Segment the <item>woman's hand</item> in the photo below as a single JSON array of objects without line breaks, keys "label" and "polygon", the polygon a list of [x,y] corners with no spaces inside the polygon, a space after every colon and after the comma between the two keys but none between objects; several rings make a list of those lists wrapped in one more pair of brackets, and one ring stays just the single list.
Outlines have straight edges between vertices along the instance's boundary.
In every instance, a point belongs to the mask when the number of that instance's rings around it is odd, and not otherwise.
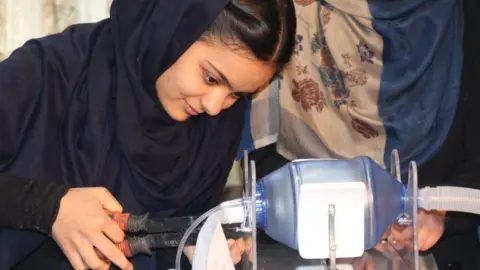
[{"label": "woman's hand", "polygon": [[[432,211],[428,211],[420,210],[418,214],[418,240],[419,250],[424,251],[428,250],[434,246],[438,241],[444,232],[445,212]],[[411,226],[404,227],[404,226],[393,225],[390,229],[387,239],[390,243],[401,242],[406,242],[404,243],[412,242],[413,238],[413,227]]]},{"label": "woman's hand", "polygon": [[352,262],[349,264],[352,266],[353,270],[375,270],[376,268],[376,263],[375,258],[367,254],[364,254],[362,257],[354,258]]},{"label": "woman's hand", "polygon": [[252,238],[248,237],[247,239],[241,238],[234,240],[236,239],[230,239],[227,241],[230,251],[233,263],[236,265],[237,264],[242,260],[242,256],[246,253],[250,262],[254,261],[253,260],[252,248],[253,246]]},{"label": "woman's hand", "polygon": [[58,215],[52,229],[52,233],[53,237],[63,251],[75,270],[79,270],[92,269],[97,270],[109,269],[109,263],[101,260],[96,254],[96,249],[121,269],[133,269],[132,265],[125,256],[114,244],[120,242],[124,239],[124,233],[118,225],[106,214],[105,210],[122,212],[122,207],[106,188],[73,188],[62,198]]}]

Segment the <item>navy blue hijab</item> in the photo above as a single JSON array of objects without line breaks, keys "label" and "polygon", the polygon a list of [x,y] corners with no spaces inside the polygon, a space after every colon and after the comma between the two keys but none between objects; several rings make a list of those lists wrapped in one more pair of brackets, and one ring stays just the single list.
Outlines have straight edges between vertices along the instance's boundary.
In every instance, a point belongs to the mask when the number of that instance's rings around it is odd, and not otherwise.
[{"label": "navy blue hijab", "polygon": [[[242,100],[216,117],[198,116],[181,123],[173,121],[164,110],[157,99],[154,82],[191,44],[197,40],[230,0],[114,0],[109,19],[93,24],[74,25],[62,33],[29,41],[0,64],[0,171],[23,177],[59,182],[74,187],[103,186],[110,190],[124,207],[124,211],[133,213],[154,212],[162,216],[186,215],[202,213],[218,202],[235,155],[242,127],[245,104]],[[29,254],[47,238],[43,234],[2,229],[0,233],[0,262],[8,268]],[[151,259],[141,257],[133,260],[137,269],[155,269]]]}]

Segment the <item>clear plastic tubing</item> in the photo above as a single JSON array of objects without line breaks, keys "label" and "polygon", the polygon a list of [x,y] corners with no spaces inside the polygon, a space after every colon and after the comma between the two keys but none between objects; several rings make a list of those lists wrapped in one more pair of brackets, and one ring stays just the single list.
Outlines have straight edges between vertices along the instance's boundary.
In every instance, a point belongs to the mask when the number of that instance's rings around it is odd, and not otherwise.
[{"label": "clear plastic tubing", "polygon": [[470,213],[480,215],[480,190],[460,187],[440,186],[438,187],[425,187],[420,190],[419,203],[419,208],[422,208],[426,210],[432,210],[449,211]]},{"label": "clear plastic tubing", "polygon": [[181,270],[181,259],[186,242],[190,236],[193,231],[204,221],[210,216],[216,212],[228,210],[234,208],[243,207],[246,203],[243,198],[238,199],[225,202],[211,209],[203,214],[193,222],[189,228],[188,228],[180,241],[176,256],[176,261],[175,266],[176,264],[175,270]]}]

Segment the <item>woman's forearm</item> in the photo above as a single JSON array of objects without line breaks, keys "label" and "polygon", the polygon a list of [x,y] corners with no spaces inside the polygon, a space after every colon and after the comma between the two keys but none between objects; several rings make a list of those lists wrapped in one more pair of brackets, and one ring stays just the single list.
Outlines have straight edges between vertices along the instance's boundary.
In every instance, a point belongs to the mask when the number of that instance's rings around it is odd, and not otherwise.
[{"label": "woman's forearm", "polygon": [[62,185],[52,182],[38,181],[29,179],[25,179],[5,174],[0,174],[0,228],[22,229],[29,230],[36,230],[50,235],[52,226],[57,216],[61,198],[65,195],[68,190],[67,186]]}]

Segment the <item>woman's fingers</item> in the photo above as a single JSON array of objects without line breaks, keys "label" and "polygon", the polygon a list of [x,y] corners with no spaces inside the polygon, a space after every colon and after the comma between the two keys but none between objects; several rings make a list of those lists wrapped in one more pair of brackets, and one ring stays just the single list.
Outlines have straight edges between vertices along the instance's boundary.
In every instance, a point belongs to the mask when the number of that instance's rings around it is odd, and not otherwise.
[{"label": "woman's fingers", "polygon": [[370,255],[363,255],[363,256],[359,258],[355,258],[352,262],[351,265],[353,269],[354,270],[366,270],[375,269],[375,264],[374,260],[372,263],[372,259]]},{"label": "woman's fingers", "polygon": [[94,249],[94,246],[86,239],[82,237],[79,237],[73,241],[75,241],[76,248],[78,252],[82,258],[88,268],[95,270],[108,270],[110,265],[100,259],[97,255]]},{"label": "woman's fingers", "polygon": [[241,238],[234,240],[236,239],[228,239],[227,241],[231,254],[232,259],[234,263],[235,264],[239,263],[242,259],[242,255],[246,253],[249,261],[253,261],[252,247],[253,245],[252,239],[253,238],[249,237],[247,239]]},{"label": "woman's fingers", "polygon": [[89,239],[93,246],[110,261],[116,265],[121,269],[131,269],[131,263],[127,259],[120,249],[116,246],[106,237],[102,234],[99,234]]},{"label": "woman's fingers", "polygon": [[248,255],[248,260],[251,262],[253,262],[253,255],[252,251],[253,247],[253,241],[251,237],[249,237],[248,239],[247,237],[246,246],[246,251]]},{"label": "woman's fingers", "polygon": [[236,240],[234,239],[228,239],[227,242],[229,248],[231,249],[234,244],[235,244]]},{"label": "woman's fingers", "polygon": [[105,215],[105,220],[103,226],[103,231],[108,238],[112,241],[116,243],[119,243],[124,240],[125,236],[125,235],[124,231],[120,228],[118,224],[111,219],[106,213]]},{"label": "woman's fingers", "polygon": [[245,242],[243,238],[239,238],[241,239],[234,240],[234,241],[231,245],[230,243],[230,239],[229,242],[230,250],[232,259],[235,265],[241,261],[242,257],[242,255],[245,251]]},{"label": "woman's fingers", "polygon": [[375,270],[376,268],[376,262],[374,258],[370,257],[367,259],[366,268],[368,270]]},{"label": "woman's fingers", "polygon": [[85,264],[82,258],[76,249],[76,248],[73,243],[69,243],[68,247],[61,247],[65,255],[75,270],[85,270]]},{"label": "woman's fingers", "polygon": [[121,212],[123,211],[123,207],[121,205],[109,191],[105,188],[95,188],[96,196],[100,201],[104,209],[106,209],[113,212]]},{"label": "woman's fingers", "polygon": [[388,237],[389,242],[398,241],[409,241],[413,240],[414,234],[414,230],[412,226],[405,226],[395,225],[391,227],[390,233]]},{"label": "woman's fingers", "polygon": [[186,246],[183,251],[185,255],[188,259],[191,264],[193,262],[193,258],[195,251],[195,246]]}]

